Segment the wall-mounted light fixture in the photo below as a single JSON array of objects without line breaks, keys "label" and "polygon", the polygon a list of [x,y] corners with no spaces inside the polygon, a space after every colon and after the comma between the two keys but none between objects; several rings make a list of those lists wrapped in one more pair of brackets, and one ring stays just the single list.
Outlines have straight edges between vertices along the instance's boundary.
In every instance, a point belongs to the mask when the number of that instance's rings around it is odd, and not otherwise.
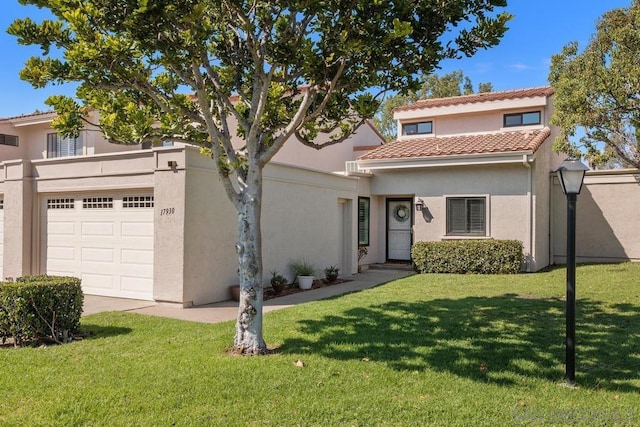
[{"label": "wall-mounted light fixture", "polygon": [[174,169],[178,168],[177,167],[177,162],[172,160],[169,160],[167,164],[169,168]]},{"label": "wall-mounted light fixture", "polygon": [[415,207],[416,211],[422,211],[425,206],[424,201],[421,199],[417,199],[417,200],[415,203]]}]

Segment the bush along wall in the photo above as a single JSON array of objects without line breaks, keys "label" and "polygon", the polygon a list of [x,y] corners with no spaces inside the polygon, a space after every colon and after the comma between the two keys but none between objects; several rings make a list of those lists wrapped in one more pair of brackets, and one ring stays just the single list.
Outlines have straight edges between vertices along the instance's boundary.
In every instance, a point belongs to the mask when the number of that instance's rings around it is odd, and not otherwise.
[{"label": "bush along wall", "polygon": [[449,241],[425,242],[416,242],[412,247],[412,257],[416,270],[421,273],[462,273],[491,274],[515,274],[521,271],[523,260],[523,243],[516,240],[451,240]]},{"label": "bush along wall", "polygon": [[6,282],[0,283],[0,338],[4,344],[8,338],[12,338],[16,347],[31,342],[47,341],[61,343],[72,341],[74,334],[78,333],[83,304],[83,296],[80,279],[73,277],[49,276],[27,276],[19,278],[14,282]]}]

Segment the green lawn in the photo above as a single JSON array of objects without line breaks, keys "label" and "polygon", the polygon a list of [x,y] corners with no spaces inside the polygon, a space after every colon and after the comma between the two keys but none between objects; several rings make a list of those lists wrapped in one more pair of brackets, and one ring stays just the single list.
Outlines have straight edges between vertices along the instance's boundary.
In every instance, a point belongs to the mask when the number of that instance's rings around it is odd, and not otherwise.
[{"label": "green lawn", "polygon": [[[565,270],[509,276],[445,275],[417,275],[359,293],[270,313],[265,316],[265,335],[270,346],[279,347],[276,355],[237,359],[224,354],[233,337],[233,323],[208,325],[122,313],[107,313],[85,317],[82,327],[91,332],[91,338],[61,346],[0,350],[0,425],[203,425],[344,426],[401,425],[470,426],[545,425],[640,425],[640,263],[580,266],[577,273],[577,390],[563,386],[564,364],[564,316]],[[302,360],[307,366],[295,367],[296,360]]]}]

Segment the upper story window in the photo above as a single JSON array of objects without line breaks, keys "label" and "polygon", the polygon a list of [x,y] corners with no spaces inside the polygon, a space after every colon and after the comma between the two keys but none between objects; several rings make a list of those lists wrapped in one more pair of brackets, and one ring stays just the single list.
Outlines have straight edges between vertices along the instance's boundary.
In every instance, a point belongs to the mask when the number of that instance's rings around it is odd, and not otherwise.
[{"label": "upper story window", "polygon": [[408,123],[402,124],[402,135],[412,135],[431,134],[433,131],[433,121],[424,121],[426,122]]},{"label": "upper story window", "polygon": [[47,158],[75,156],[79,156],[83,154],[83,148],[81,134],[77,138],[67,137],[65,138],[56,133],[49,133],[47,136]]},{"label": "upper story window", "polygon": [[[142,143],[141,148],[142,149],[150,149],[154,146],[152,141],[146,141]],[[165,147],[172,147],[174,146],[174,142],[170,140],[165,140],[158,146]]]},{"label": "upper story window", "polygon": [[535,111],[533,112],[527,112],[508,114],[504,114],[504,127],[526,126],[529,125],[537,125],[541,124],[541,111]]},{"label": "upper story window", "polygon": [[17,147],[18,145],[18,137],[13,135],[0,134],[0,145],[5,145]]}]

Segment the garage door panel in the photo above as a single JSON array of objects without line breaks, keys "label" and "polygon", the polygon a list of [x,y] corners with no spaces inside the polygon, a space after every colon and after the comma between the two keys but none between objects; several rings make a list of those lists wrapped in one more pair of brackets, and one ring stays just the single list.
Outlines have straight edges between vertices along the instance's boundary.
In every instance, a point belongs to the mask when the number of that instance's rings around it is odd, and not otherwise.
[{"label": "garage door panel", "polygon": [[100,274],[82,273],[81,278],[83,287],[110,290],[114,288],[114,280],[112,275],[108,274]]},{"label": "garage door panel", "polygon": [[121,249],[121,263],[124,265],[153,265],[153,250],[131,249]]},{"label": "garage door panel", "polygon": [[104,248],[86,247],[81,248],[81,260],[84,262],[97,262],[108,263],[110,264],[114,262],[114,250],[111,248]]},{"label": "garage door panel", "polygon": [[78,274],[72,271],[58,270],[47,270],[47,274],[49,275],[62,276],[71,276],[76,277],[79,275]]},{"label": "garage door panel", "polygon": [[114,236],[114,224],[111,222],[95,222],[83,221],[81,225],[82,235],[87,237],[98,236]]},{"label": "garage door panel", "polygon": [[143,292],[148,288],[153,286],[153,279],[146,279],[138,277],[121,276],[121,290],[127,292]]},{"label": "garage door panel", "polygon": [[75,234],[75,222],[56,221],[48,224],[47,230],[49,237],[58,236],[71,236]]},{"label": "garage door panel", "polygon": [[[97,196],[93,194],[86,196],[65,196],[66,204],[54,203],[49,199],[44,204],[46,224],[42,225],[46,233],[46,247],[42,249],[46,259],[46,270],[48,274],[58,274],[71,275],[81,278],[84,292],[88,294],[145,299],[153,299],[153,196],[137,196],[145,200],[144,205],[133,208],[130,204],[123,208],[122,198]],[[57,206],[54,210],[46,207]]]},{"label": "garage door panel", "polygon": [[132,237],[138,238],[139,237],[148,237],[153,238],[153,224],[142,222],[124,222],[124,220],[121,224],[121,235],[123,238]]},{"label": "garage door panel", "polygon": [[47,250],[47,254],[48,260],[53,260],[60,261],[71,260],[71,261],[75,260],[75,248],[67,246],[49,246]]}]

